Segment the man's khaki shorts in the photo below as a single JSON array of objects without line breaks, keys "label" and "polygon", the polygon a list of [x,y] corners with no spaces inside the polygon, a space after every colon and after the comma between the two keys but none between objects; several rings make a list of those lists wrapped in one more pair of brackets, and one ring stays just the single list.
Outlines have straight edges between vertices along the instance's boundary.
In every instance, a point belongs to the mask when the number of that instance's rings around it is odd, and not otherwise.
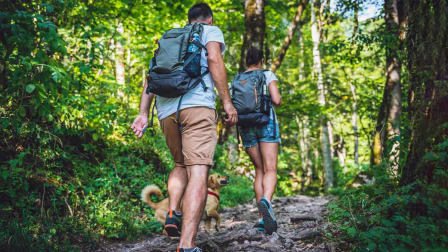
[{"label": "man's khaki shorts", "polygon": [[213,165],[213,157],[217,141],[217,126],[216,128],[218,117],[216,111],[207,107],[191,107],[179,111],[179,117],[182,127],[182,132],[179,132],[178,124],[175,119],[176,113],[173,114],[161,120],[160,123],[162,130],[166,138],[166,142],[177,166],[205,165]]}]

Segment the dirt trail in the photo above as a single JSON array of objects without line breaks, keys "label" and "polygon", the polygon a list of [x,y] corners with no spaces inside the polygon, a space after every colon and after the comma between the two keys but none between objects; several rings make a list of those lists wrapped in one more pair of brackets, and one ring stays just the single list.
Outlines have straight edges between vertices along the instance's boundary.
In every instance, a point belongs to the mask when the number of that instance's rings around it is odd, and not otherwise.
[{"label": "dirt trail", "polygon": [[[326,213],[326,206],[329,200],[329,197],[312,197],[297,195],[297,196],[277,198],[273,200],[274,210],[279,223],[279,227],[278,232],[271,235],[267,235],[252,227],[256,222],[258,216],[256,207],[254,203],[249,203],[233,208],[222,209],[219,211],[222,219],[221,227],[219,231],[208,233],[204,232],[203,225],[201,223],[201,230],[197,238],[197,245],[207,252],[242,251],[273,251],[277,252],[288,251],[311,251],[315,252],[334,251],[332,247],[325,243],[323,238],[324,220],[324,216]],[[151,251],[155,252],[176,251],[177,240],[172,240],[160,234],[155,234],[137,243],[130,243],[110,244],[97,251]]]}]

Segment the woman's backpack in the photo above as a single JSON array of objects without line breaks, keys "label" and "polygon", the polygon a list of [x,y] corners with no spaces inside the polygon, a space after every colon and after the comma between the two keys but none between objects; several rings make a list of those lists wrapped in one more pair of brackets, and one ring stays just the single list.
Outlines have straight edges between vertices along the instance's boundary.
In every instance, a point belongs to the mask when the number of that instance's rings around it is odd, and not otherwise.
[{"label": "woman's backpack", "polygon": [[238,126],[256,126],[265,125],[269,122],[269,118],[271,110],[271,98],[268,90],[268,86],[264,72],[268,70],[259,69],[261,70],[253,70],[237,74],[232,81],[231,86],[231,94],[232,102],[238,113]]}]

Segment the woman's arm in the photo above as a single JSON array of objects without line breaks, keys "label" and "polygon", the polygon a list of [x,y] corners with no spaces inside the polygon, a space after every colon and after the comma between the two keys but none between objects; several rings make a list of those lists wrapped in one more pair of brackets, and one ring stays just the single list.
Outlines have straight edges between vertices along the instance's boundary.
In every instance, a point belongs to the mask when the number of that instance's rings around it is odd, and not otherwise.
[{"label": "woman's arm", "polygon": [[277,86],[277,81],[274,80],[269,83],[269,91],[271,98],[272,101],[275,106],[277,106],[281,105],[282,100],[280,95],[279,90]]}]

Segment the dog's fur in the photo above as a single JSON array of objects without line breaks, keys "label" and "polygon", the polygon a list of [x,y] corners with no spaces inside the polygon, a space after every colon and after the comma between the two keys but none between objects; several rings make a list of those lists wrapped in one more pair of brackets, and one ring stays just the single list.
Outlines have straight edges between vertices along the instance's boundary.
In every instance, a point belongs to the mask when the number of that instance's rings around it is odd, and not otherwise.
[{"label": "dog's fur", "polygon": [[[151,195],[155,195],[160,198],[162,195],[160,188],[155,185],[147,185],[142,191],[141,196],[142,200],[155,210],[155,217],[160,223],[165,224],[166,215],[169,210],[169,198],[166,198],[161,201],[156,203],[151,200]],[[218,198],[212,195],[207,194],[207,198],[204,213],[202,218],[205,222],[206,231],[210,231],[211,227],[211,222],[214,218],[216,222],[215,229],[218,230],[220,225],[221,219],[220,215],[218,213],[219,202]],[[228,177],[217,174],[213,174],[209,176],[208,183],[208,190],[214,193],[219,196],[221,187],[222,187],[228,184]]]}]

